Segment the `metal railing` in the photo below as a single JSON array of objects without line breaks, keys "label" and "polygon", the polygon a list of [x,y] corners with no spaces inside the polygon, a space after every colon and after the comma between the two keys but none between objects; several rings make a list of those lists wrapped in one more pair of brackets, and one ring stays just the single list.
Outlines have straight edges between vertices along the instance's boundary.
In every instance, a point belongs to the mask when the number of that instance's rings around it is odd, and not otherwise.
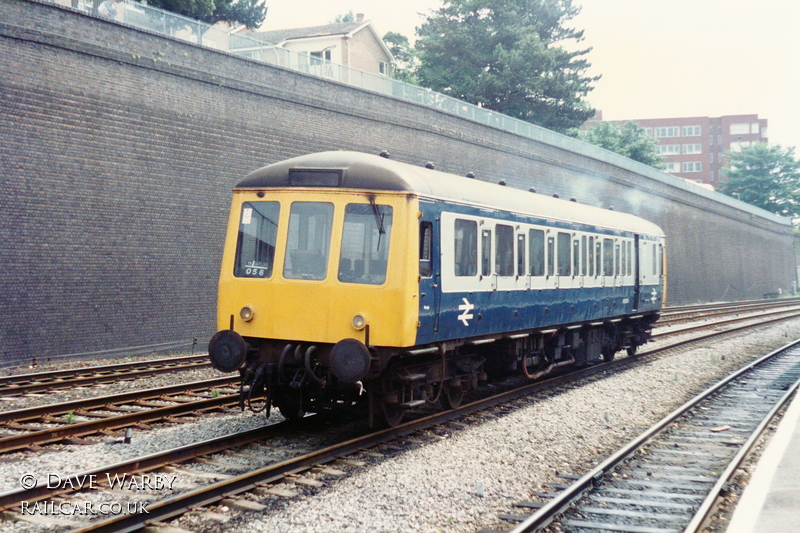
[{"label": "metal railing", "polygon": [[[619,167],[694,194],[785,225],[791,224],[789,219],[773,214],[727,196],[688,184],[681,179],[607,150],[512,117],[471,104],[431,90],[389,78],[385,76],[355,69],[319,58],[278,47],[250,36],[220,29],[201,22],[131,0],[120,0],[117,4],[117,12],[114,21],[214,49],[304,73],[313,76],[338,82],[415,103],[482,124],[487,125]],[[97,10],[101,0],[37,0],[77,10],[90,15],[105,19]]]}]

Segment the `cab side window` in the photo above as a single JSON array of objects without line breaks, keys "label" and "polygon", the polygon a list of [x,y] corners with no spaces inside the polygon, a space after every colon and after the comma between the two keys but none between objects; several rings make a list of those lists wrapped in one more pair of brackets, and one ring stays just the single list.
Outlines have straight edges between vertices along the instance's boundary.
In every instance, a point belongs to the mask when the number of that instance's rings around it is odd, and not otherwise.
[{"label": "cab side window", "polygon": [[420,221],[419,246],[419,275],[423,277],[431,277],[432,273],[432,232],[432,223],[428,221]]}]

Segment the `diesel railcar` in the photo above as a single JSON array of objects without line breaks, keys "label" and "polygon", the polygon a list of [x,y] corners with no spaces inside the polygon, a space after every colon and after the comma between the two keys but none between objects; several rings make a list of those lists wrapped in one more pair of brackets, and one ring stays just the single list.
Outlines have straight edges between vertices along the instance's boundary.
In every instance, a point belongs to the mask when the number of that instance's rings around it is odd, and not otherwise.
[{"label": "diesel railcar", "polygon": [[631,354],[648,340],[664,299],[664,234],[656,225],[635,216],[406,164],[375,155],[341,151],[308,155],[269,165],[248,175],[234,189],[219,284],[218,332],[210,341],[209,352],[213,365],[221,371],[242,373],[242,402],[260,408],[276,407],[290,419],[310,412],[366,406],[371,422],[399,423],[407,410],[431,401],[457,407],[466,392],[488,378],[517,372],[534,379],[559,366],[611,360],[620,349]]}]

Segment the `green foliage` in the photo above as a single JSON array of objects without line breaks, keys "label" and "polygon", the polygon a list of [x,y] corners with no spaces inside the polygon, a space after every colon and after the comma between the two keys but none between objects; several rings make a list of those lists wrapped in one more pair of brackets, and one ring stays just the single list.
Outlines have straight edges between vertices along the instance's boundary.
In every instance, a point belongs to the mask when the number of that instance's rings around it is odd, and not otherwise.
[{"label": "green foliage", "polygon": [[433,13],[417,31],[419,38],[417,45],[420,63],[416,73],[421,85],[459,99],[561,132],[577,127],[593,116],[594,110],[580,100],[594,87],[590,85],[600,77],[588,77],[584,74],[590,65],[583,57],[591,50],[568,51],[562,45],[570,41],[581,42],[584,33],[563,25],[577,15],[580,9],[572,6],[572,0],[449,0],[444,7]]},{"label": "green foliage", "polygon": [[663,169],[664,158],[656,152],[657,143],[655,139],[645,134],[645,130],[632,120],[624,123],[604,122],[588,129],[585,135],[580,138],[586,142],[599,146],[608,150],[658,169]]},{"label": "green foliage", "polygon": [[407,83],[418,84],[414,70],[418,67],[417,51],[410,45],[408,38],[397,32],[387,32],[383,37],[384,42],[392,54],[395,60],[393,74],[393,78]]},{"label": "green foliage", "polygon": [[357,19],[356,18],[351,9],[347,14],[339,15],[338,14],[333,22],[334,23],[342,23],[353,22]]},{"label": "green foliage", "polygon": [[262,4],[263,0],[148,0],[147,5],[160,8],[186,17],[213,25],[219,22],[223,22],[243,24],[249,29],[256,29],[264,22],[268,6]]},{"label": "green foliage", "polygon": [[797,217],[800,212],[800,163],[794,158],[794,147],[784,149],[779,145],[769,146],[765,143],[758,143],[742,148],[740,152],[726,152],[727,162],[723,172],[727,180],[720,185],[719,192],[739,199],[744,202],[780,215]]}]

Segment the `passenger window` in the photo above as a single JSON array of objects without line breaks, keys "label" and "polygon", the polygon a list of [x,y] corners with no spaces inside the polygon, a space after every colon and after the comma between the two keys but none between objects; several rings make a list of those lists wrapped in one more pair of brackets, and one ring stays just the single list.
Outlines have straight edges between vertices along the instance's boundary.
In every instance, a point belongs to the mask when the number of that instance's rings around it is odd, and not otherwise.
[{"label": "passenger window", "polygon": [[279,202],[245,202],[242,207],[242,211],[237,242],[236,258],[234,268],[234,277],[248,277],[269,278],[272,274],[280,206]]},{"label": "passenger window", "polygon": [[553,237],[547,237],[547,277],[555,275],[555,241]]},{"label": "passenger window", "polygon": [[627,244],[628,254],[628,275],[634,275],[633,260],[632,246],[632,242],[628,240]]},{"label": "passenger window", "polygon": [[524,234],[517,234],[517,276],[524,276],[526,273],[526,239]]},{"label": "passenger window", "polygon": [[572,271],[576,277],[580,272],[580,241],[576,239],[573,242],[573,266]]},{"label": "passenger window", "polygon": [[587,236],[581,236],[581,275],[586,276],[587,274]]},{"label": "passenger window", "polygon": [[659,276],[663,275],[663,245],[659,244],[658,247],[658,274]]},{"label": "passenger window", "polygon": [[290,212],[289,228],[283,274],[286,279],[324,280],[326,276],[329,254],[333,215],[333,204],[320,202],[293,202]]},{"label": "passenger window", "polygon": [[427,221],[422,221],[420,224],[419,247],[419,274],[423,277],[431,277],[432,273],[432,265],[431,261],[432,253],[432,223]]},{"label": "passenger window", "polygon": [[481,272],[483,276],[487,276],[491,275],[491,251],[492,247],[491,230],[489,229],[482,230],[481,243]]},{"label": "passenger window", "polygon": [[596,260],[596,276],[602,275],[602,264],[603,260],[602,245],[600,238],[596,238],[596,252],[595,256]]},{"label": "passenger window", "polygon": [[621,245],[621,275],[626,277],[627,273],[627,242],[623,241]]},{"label": "passenger window", "polygon": [[568,233],[563,233],[559,232],[557,236],[558,240],[557,244],[558,262],[557,260],[558,276],[570,276],[571,259],[570,255],[571,237]]},{"label": "passenger window", "polygon": [[654,276],[657,275],[657,257],[656,244],[652,244],[652,273]]},{"label": "passenger window", "polygon": [[531,229],[529,232],[529,271],[531,276],[544,276],[545,256],[544,231],[542,230]]},{"label": "passenger window", "polygon": [[455,264],[455,276],[476,276],[478,271],[477,268],[478,263],[477,242],[477,222],[472,220],[455,219],[455,248],[454,252]]},{"label": "passenger window", "polygon": [[514,276],[514,231],[512,226],[498,224],[495,229],[495,271],[498,275],[507,277]]},{"label": "passenger window", "polygon": [[620,273],[620,245],[617,243],[615,243],[615,268],[614,275],[619,277]]},{"label": "passenger window", "polygon": [[594,250],[594,237],[588,237],[588,276],[594,276],[594,259],[595,255]]},{"label": "passenger window", "polygon": [[614,276],[614,264],[613,249],[614,243],[612,239],[603,239],[603,276]]},{"label": "passenger window", "polygon": [[372,204],[347,204],[345,214],[338,277],[339,281],[345,282],[378,285],[385,283],[393,211],[391,206]]}]

